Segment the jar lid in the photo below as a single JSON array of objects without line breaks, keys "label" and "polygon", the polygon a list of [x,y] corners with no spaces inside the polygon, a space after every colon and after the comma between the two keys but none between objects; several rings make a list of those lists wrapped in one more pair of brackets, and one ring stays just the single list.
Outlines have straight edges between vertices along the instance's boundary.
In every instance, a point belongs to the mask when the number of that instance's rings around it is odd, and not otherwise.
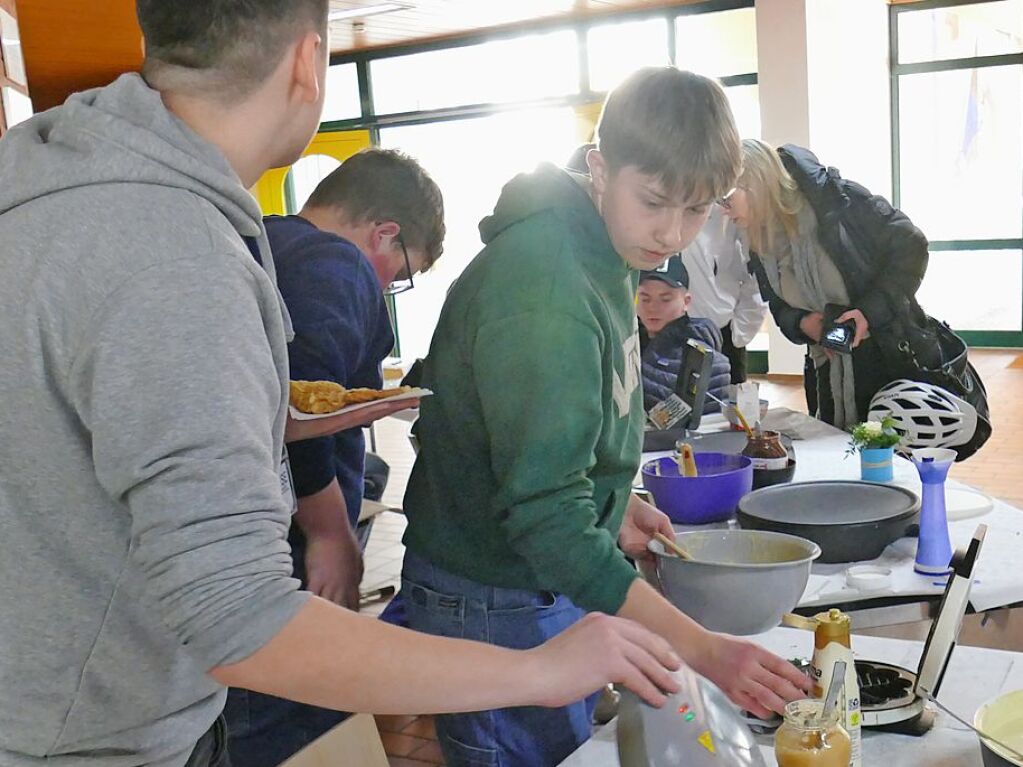
[{"label": "jar lid", "polygon": [[850,567],[846,570],[846,583],[848,587],[862,591],[876,591],[891,587],[892,575],[892,568],[870,565],[858,565]]}]

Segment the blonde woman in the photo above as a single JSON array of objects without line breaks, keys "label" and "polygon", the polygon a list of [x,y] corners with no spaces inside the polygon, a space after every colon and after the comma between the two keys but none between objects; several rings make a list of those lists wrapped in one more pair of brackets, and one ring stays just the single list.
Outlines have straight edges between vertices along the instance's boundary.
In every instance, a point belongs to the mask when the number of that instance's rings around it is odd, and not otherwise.
[{"label": "blonde woman", "polygon": [[[789,145],[776,149],[758,140],[743,140],[743,170],[735,189],[718,202],[739,228],[751,254],[751,263],[777,324],[791,342],[808,345],[804,381],[810,413],[843,429],[865,418],[870,400],[876,391],[896,377],[887,361],[906,322],[919,322],[924,316],[914,297],[928,265],[927,238],[900,211],[856,183],[842,179],[833,168],[824,168],[810,151]],[[855,325],[850,351],[842,352],[820,345],[829,320]]]}]

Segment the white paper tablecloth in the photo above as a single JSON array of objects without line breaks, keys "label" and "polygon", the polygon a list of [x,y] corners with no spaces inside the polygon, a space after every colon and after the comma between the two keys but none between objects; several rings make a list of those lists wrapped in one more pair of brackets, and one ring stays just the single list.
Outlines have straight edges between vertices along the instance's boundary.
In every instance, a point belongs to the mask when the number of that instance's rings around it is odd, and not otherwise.
[{"label": "white paper tablecloth", "polygon": [[[903,538],[889,546],[880,557],[869,562],[833,564],[815,564],[805,593],[799,604],[803,607],[822,606],[880,598],[941,595],[945,581],[915,573],[913,569],[916,546],[916,538]],[[981,516],[948,523],[953,547],[963,547],[969,542],[978,524],[983,523],[989,528],[977,567],[970,602],[978,612],[1023,602],[1023,511],[994,498],[993,510]],[[793,443],[797,464],[794,481],[835,480],[859,480],[859,460],[857,456],[844,457],[849,439],[847,434],[795,411],[778,409],[771,411],[765,421],[766,426],[778,425],[809,434],[809,439],[796,439]],[[891,587],[880,591],[863,592],[846,588],[845,571],[855,564],[873,564],[891,568],[892,575]],[[916,470],[910,461],[895,457],[894,483],[920,493],[920,481]],[[705,418],[700,431],[717,431],[727,427],[721,417]],[[967,488],[963,483],[949,479],[947,488]],[[665,455],[670,452],[644,453],[644,459]]]},{"label": "white paper tablecloth", "polygon": [[[934,730],[921,737],[916,737],[863,730],[864,767],[890,765],[901,767],[981,767],[982,761],[978,740],[973,733],[942,712],[937,712]],[[952,656],[937,699],[968,721],[983,703],[1009,691],[1023,689],[1023,653],[1017,653],[958,646]],[[923,643],[863,636],[853,636],[855,656],[897,665],[916,670]],[[619,767],[616,742],[616,723],[612,722],[596,733],[594,737],[562,763],[562,767]],[[782,657],[809,657],[812,653],[812,635],[791,629],[779,628],[753,639]],[[757,736],[768,765],[775,765],[772,736]]]}]

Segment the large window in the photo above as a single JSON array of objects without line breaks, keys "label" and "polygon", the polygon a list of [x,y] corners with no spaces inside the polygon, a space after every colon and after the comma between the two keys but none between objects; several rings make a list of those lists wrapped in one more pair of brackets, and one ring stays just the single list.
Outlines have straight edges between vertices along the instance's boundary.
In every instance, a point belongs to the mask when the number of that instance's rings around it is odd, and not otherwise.
[{"label": "large window", "polygon": [[400,149],[416,157],[439,185],[444,195],[447,233],[442,257],[428,274],[415,278],[415,289],[397,296],[397,329],[403,358],[425,357],[448,288],[482,247],[478,227],[480,220],[491,213],[505,183],[518,173],[531,170],[541,161],[563,164],[578,144],[575,111],[569,108],[505,112],[477,118],[382,129],[379,142],[385,147]]},{"label": "large window", "polygon": [[288,205],[290,211],[300,212],[319,183],[342,164],[335,158],[320,154],[312,154],[302,158],[292,166],[288,180]]},{"label": "large window", "polygon": [[4,10],[0,8],[0,135],[5,130],[31,117],[33,113],[32,101],[27,94],[25,69],[17,20]]},{"label": "large window", "polygon": [[19,28],[16,19],[4,10],[0,8],[0,58],[2,58],[3,68],[0,74],[5,74],[8,79],[24,87],[27,83],[24,60],[22,51]]},{"label": "large window", "polygon": [[34,114],[31,99],[12,86],[5,86],[0,88],[5,119],[8,128],[26,120]]},{"label": "large window", "polygon": [[950,323],[973,343],[1023,345],[1023,79],[1023,0],[983,0],[976,2],[929,3],[918,9],[912,5],[892,7],[894,164],[895,200],[931,240],[931,262],[919,297],[926,310]]},{"label": "large window", "polygon": [[680,15],[676,20],[676,62],[678,66],[718,77],[746,75],[757,72],[756,10],[750,7],[716,12]]},{"label": "large window", "polygon": [[330,122],[355,119],[360,118],[362,114],[357,67],[354,63],[334,65],[329,68],[326,86],[326,91],[322,117],[323,122]]},{"label": "large window", "polygon": [[602,94],[612,89],[630,73],[643,66],[663,66],[670,63],[668,20],[662,16],[638,21],[600,23],[590,28],[587,33],[587,53],[589,64],[589,89]]},{"label": "large window", "polygon": [[744,138],[761,138],[759,91],[757,83],[758,55],[756,32],[756,12],[753,7],[713,12],[680,15],[675,22],[675,62],[678,67],[721,78],[726,88],[740,135]]},{"label": "large window", "polygon": [[[702,3],[647,9],[572,23],[561,22],[516,34],[509,33],[342,56],[332,61],[324,120],[326,130],[371,129],[380,146],[400,149],[417,158],[438,183],[445,197],[447,233],[443,257],[429,274],[415,280],[415,289],[396,297],[397,333],[403,358],[426,354],[447,289],[481,248],[478,221],[491,212],[504,182],[542,161],[564,164],[575,147],[591,138],[603,95],[639,66],[673,64],[722,79],[743,137],[760,135],[754,0],[712,0]],[[333,166],[322,159],[310,158],[294,168],[288,187],[293,205],[300,205],[313,186]]]},{"label": "large window", "polygon": [[375,60],[370,63],[374,106],[377,114],[416,112],[466,105],[526,101],[570,95],[578,90],[579,66],[577,36],[573,30],[557,31]]}]

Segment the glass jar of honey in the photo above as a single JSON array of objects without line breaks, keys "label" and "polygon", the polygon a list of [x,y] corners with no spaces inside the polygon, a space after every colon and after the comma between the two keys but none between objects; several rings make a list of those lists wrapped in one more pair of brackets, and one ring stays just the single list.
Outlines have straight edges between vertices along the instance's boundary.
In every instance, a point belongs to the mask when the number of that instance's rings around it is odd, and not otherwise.
[{"label": "glass jar of honey", "polygon": [[824,701],[808,699],[793,702],[786,706],[783,724],[777,732],[775,738],[775,754],[779,767],[848,767],[851,756],[851,739],[839,722],[840,712],[836,706],[826,720],[823,715]]}]

